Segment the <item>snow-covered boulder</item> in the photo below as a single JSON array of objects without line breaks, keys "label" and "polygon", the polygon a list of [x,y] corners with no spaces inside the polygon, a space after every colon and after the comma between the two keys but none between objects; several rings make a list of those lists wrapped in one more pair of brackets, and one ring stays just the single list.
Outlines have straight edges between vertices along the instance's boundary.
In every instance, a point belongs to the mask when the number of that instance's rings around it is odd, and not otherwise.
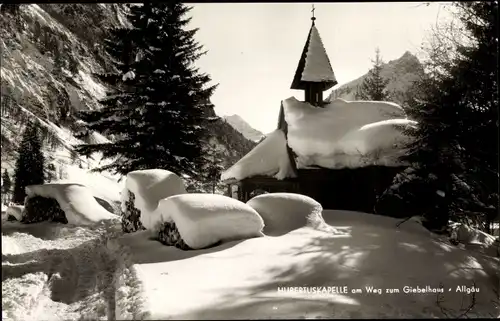
[{"label": "snow-covered boulder", "polygon": [[304,195],[292,193],[271,193],[257,196],[249,200],[247,204],[255,210],[263,219],[265,224],[264,233],[267,235],[276,236],[285,234],[293,230],[301,228],[305,226],[309,226],[315,229],[322,230],[328,232],[335,232],[335,229],[325,223],[322,214],[323,209],[320,203],[309,197]]},{"label": "snow-covered boulder", "polygon": [[50,183],[52,184],[32,185],[26,187],[27,198],[25,202],[27,205],[30,198],[40,197],[52,199],[56,201],[61,209],[64,213],[68,223],[76,225],[88,225],[105,220],[116,219],[119,217],[111,213],[101,206],[95,199],[91,192],[85,186],[78,184],[66,184]]},{"label": "snow-covered boulder", "polygon": [[153,212],[157,209],[159,201],[170,196],[187,193],[183,180],[179,176],[172,172],[160,169],[149,169],[147,170],[139,170],[128,173],[126,179],[125,187],[121,194],[122,200],[121,204],[122,216],[122,224],[124,232],[132,232],[142,228],[140,222],[148,220]]},{"label": "snow-covered boulder", "polygon": [[21,221],[22,219],[22,215],[24,208],[24,206],[22,205],[11,205],[6,209],[5,214],[8,220],[14,220]]},{"label": "snow-covered boulder", "polygon": [[464,224],[456,224],[452,226],[452,238],[456,241],[463,244],[480,244],[488,246],[492,245],[495,241],[495,237],[477,229],[468,226]]},{"label": "snow-covered boulder", "polygon": [[201,249],[223,241],[263,236],[262,231],[264,224],[263,220],[255,210],[246,204],[235,199],[216,194],[183,194],[169,197],[161,200],[157,209],[148,220],[142,221],[143,215],[141,215],[141,220],[146,229],[150,230],[156,235],[162,231],[165,223],[170,224],[174,223],[183,242],[191,249]]}]

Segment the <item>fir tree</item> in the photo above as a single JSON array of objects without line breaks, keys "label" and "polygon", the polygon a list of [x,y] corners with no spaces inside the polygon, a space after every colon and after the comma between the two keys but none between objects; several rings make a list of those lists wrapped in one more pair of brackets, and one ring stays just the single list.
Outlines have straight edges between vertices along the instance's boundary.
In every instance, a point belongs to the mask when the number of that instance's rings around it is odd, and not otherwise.
[{"label": "fir tree", "polygon": [[376,48],[376,55],[375,60],[372,60],[373,64],[373,67],[363,81],[361,85],[359,85],[356,94],[356,99],[362,100],[375,101],[383,101],[387,100],[388,96],[386,91],[386,87],[389,81],[383,78],[381,74],[383,63],[380,53],[379,48]]},{"label": "fir tree", "polygon": [[216,144],[208,144],[206,148],[204,153],[205,163],[203,167],[204,180],[208,186],[211,193],[216,193],[219,183],[221,174],[224,169],[222,162],[223,156],[221,152],[217,150]]},{"label": "fir tree", "polygon": [[8,202],[8,198],[11,192],[12,184],[9,173],[8,173],[6,169],[5,169],[2,175],[2,187],[1,185],[2,191],[2,199],[3,203],[7,203]]},{"label": "fir tree", "polygon": [[498,211],[498,18],[498,6],[492,2],[460,2],[455,4],[459,9],[459,17],[473,42],[457,45],[458,55],[454,55],[451,61],[430,61],[440,66],[442,72],[430,74],[426,81],[419,84],[424,94],[412,102],[412,108],[408,109],[409,117],[419,122],[417,127],[406,132],[415,139],[408,147],[410,151],[404,160],[410,162],[415,169],[413,179],[407,181],[398,188],[401,197],[411,199],[409,206],[421,205],[429,227],[438,229],[446,226],[449,219],[475,223],[484,228],[484,222],[491,221]]},{"label": "fir tree", "polygon": [[13,197],[12,201],[17,204],[23,204],[26,195],[25,191],[25,187],[29,185],[44,184],[44,156],[41,149],[42,145],[40,140],[37,126],[33,124],[29,124],[25,130],[22,139],[18,152],[18,157],[16,163],[14,174],[14,184]]},{"label": "fir tree", "polygon": [[203,53],[202,48],[193,38],[197,30],[184,30],[191,18],[183,18],[191,9],[179,3],[146,3],[140,6],[131,6],[129,20],[133,26],[131,29],[115,29],[106,43],[106,49],[116,62],[117,74],[101,75],[101,79],[114,89],[102,102],[104,106],[101,110],[83,113],[82,118],[88,124],[87,129],[115,136],[115,142],[107,144],[86,144],[77,147],[80,154],[89,155],[95,152],[102,152],[104,157],[115,159],[112,164],[95,169],[96,171],[111,170],[123,174],[136,170],[151,168],[163,168],[181,175],[200,176],[199,167],[202,150],[202,139],[205,134],[206,110],[213,107],[208,100],[216,87],[207,85],[210,80],[209,76],[201,73],[193,64]]}]

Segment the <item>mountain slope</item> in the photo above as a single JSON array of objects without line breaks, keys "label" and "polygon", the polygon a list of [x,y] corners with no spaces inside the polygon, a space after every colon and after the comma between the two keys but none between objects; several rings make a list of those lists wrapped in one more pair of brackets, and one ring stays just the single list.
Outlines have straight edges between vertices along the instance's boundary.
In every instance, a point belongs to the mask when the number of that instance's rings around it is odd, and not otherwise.
[{"label": "mountain slope", "polygon": [[[114,68],[111,60],[104,49],[103,43],[109,28],[130,25],[126,19],[127,6],[123,4],[29,4],[20,6],[18,14],[14,16],[9,13],[2,13],[0,21],[0,45],[2,52],[1,72],[2,76],[1,91],[2,96],[1,133],[1,144],[2,168],[12,169],[21,133],[28,119],[41,125],[44,136],[44,153],[50,163],[54,163],[57,168],[78,164],[90,169],[96,166],[100,159],[84,159],[74,153],[73,146],[82,142],[73,135],[81,129],[82,122],[77,115],[78,111],[100,108],[99,100],[105,96],[107,89],[93,74],[113,72]],[[220,144],[225,158],[223,162],[229,165],[246,154],[255,145],[222,121],[224,130],[214,131],[215,139]],[[97,133],[92,133],[86,141],[104,142],[109,139]]]},{"label": "mountain slope", "polygon": [[223,116],[224,119],[235,129],[239,132],[243,134],[243,136],[252,141],[258,142],[264,135],[263,133],[255,129],[248,124],[243,118],[238,115],[234,114],[235,115],[227,116]]},{"label": "mountain slope", "polygon": [[[415,56],[408,51],[398,59],[383,64],[381,73],[382,77],[389,80],[386,90],[390,93],[390,100],[402,105],[404,98],[404,94],[411,88],[412,84],[422,76],[424,72],[423,66],[422,65],[416,56]],[[367,77],[368,73],[358,78],[340,86],[332,91],[327,100],[331,101],[332,99],[339,98],[347,100],[356,100],[355,96],[358,86],[362,84],[363,80]]]}]

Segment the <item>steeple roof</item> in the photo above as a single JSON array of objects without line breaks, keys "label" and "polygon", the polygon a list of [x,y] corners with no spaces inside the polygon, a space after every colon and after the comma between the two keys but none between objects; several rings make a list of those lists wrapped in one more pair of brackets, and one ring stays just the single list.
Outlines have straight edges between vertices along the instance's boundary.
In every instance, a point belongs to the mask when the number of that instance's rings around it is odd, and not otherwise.
[{"label": "steeple roof", "polygon": [[305,89],[307,83],[322,83],[324,90],[326,90],[336,85],[337,83],[335,76],[321,38],[314,22],[316,18],[312,17],[312,24],[296,71],[294,79],[291,86],[291,89]]}]

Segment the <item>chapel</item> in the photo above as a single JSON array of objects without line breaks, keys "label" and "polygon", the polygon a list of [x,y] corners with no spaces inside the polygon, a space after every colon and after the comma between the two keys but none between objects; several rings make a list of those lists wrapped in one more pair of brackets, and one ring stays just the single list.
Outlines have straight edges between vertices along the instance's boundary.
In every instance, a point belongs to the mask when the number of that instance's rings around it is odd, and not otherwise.
[{"label": "chapel", "polygon": [[[323,100],[323,93],[337,85],[337,80],[318,30],[313,12],[312,22],[290,89],[303,91],[304,101],[299,101],[292,97],[281,102],[276,130],[268,135],[255,148],[222,174],[222,180],[227,186],[229,196],[245,202],[257,194],[265,192],[285,192],[298,193],[309,196],[321,203],[325,209],[337,209],[372,212],[378,195],[390,185],[395,175],[406,167],[399,163],[394,153],[387,157],[378,152],[377,160],[367,161],[367,155],[358,156],[349,151],[343,152],[341,146],[346,146],[344,137],[355,137],[355,142],[363,148],[373,143],[373,138],[393,131],[385,124],[392,121],[386,114],[374,113],[384,109],[393,111],[399,115],[391,117],[405,124],[405,117],[396,104],[375,102],[347,102],[341,99],[331,102]],[[342,131],[351,118],[356,119],[351,127]],[[365,129],[367,123],[374,123],[373,129]],[[375,115],[373,119],[366,120],[369,115]],[[323,151],[324,157],[318,157]],[[337,136],[342,138],[335,142]]]}]

